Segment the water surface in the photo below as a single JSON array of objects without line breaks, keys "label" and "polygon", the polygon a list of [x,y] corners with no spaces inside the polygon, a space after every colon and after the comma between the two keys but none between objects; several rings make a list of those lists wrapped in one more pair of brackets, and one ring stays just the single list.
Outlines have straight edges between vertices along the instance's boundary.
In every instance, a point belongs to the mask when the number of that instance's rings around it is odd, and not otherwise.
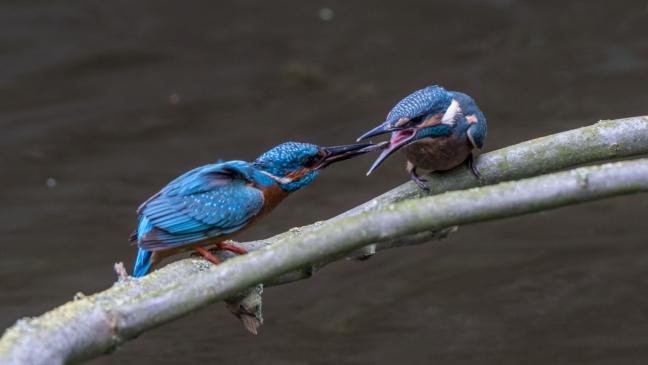
[{"label": "water surface", "polygon": [[[487,150],[609,118],[646,114],[648,102],[648,9],[645,1],[590,2],[578,1],[445,1],[430,2],[260,1],[179,2],[165,1],[5,1],[0,4],[0,168],[0,215],[0,328],[8,327],[19,317],[36,315],[70,299],[78,291],[90,293],[107,288],[115,278],[111,263],[124,260],[130,268],[136,252],[126,241],[135,223],[135,207],[171,179],[189,168],[220,159],[250,159],[274,145],[291,139],[327,145],[347,143],[381,119],[396,100],[413,90],[435,82],[473,95],[490,120]],[[648,198],[636,195],[489,223],[466,226],[442,244],[390,251],[363,263],[335,264],[310,280],[268,290],[264,299],[266,323],[258,337],[250,336],[220,303],[145,334],[92,364],[167,364],[190,363],[303,364],[425,363],[470,364],[645,364],[648,359]],[[368,179],[364,174],[372,159],[368,156],[330,168],[310,188],[296,194],[242,238],[261,238],[338,214],[406,180],[403,160],[391,159]]]}]

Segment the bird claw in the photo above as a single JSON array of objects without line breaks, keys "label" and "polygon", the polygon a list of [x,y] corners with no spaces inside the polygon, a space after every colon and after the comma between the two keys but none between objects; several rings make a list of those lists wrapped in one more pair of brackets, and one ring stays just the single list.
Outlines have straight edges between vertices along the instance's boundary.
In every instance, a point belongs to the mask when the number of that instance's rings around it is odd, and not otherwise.
[{"label": "bird claw", "polygon": [[428,181],[427,180],[419,179],[413,179],[413,180],[418,187],[423,190],[427,192],[431,191],[430,190],[430,188],[424,183]]},{"label": "bird claw", "polygon": [[428,181],[413,173],[412,180],[421,190],[430,191],[430,187],[426,184]]},{"label": "bird claw", "polygon": [[194,249],[198,255],[204,257],[208,261],[215,265],[219,265],[222,261],[215,255],[215,251],[220,250],[225,250],[241,255],[246,254],[247,250],[244,249],[233,244],[223,243],[225,242],[220,242],[215,244],[213,248],[207,248],[200,246],[196,246]]},{"label": "bird claw", "polygon": [[473,154],[470,154],[466,160],[467,167],[478,180],[481,180],[481,172],[480,174],[476,167],[475,158]]},{"label": "bird claw", "polygon": [[469,168],[472,174],[479,180],[481,180],[481,175],[474,165],[470,165]]},{"label": "bird claw", "polygon": [[[234,253],[238,255],[243,255],[249,252],[243,248],[236,245],[232,243],[220,242],[219,243],[208,245],[203,248],[212,254],[216,254],[219,251],[225,250]],[[202,254],[197,252],[193,252],[190,256],[205,256]]]},{"label": "bird claw", "polygon": [[216,247],[212,249],[215,250],[222,250],[229,251],[236,254],[241,255],[247,254],[249,252],[243,248],[231,243],[221,242],[217,244],[216,243]]},{"label": "bird claw", "polygon": [[428,180],[421,178],[416,172],[416,168],[412,168],[410,171],[410,177],[413,182],[421,189],[427,192],[431,191],[430,190],[430,188],[425,184],[429,181]]},{"label": "bird claw", "polygon": [[221,263],[220,259],[212,254],[212,252],[200,246],[197,246],[194,248],[196,252],[197,253],[205,259],[215,265],[219,265]]}]

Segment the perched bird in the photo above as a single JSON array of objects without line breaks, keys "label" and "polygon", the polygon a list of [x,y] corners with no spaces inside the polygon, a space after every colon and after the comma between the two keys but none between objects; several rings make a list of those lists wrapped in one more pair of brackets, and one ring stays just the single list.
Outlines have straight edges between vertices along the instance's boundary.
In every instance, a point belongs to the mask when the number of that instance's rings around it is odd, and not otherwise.
[{"label": "perched bird", "polygon": [[357,144],[329,147],[319,147],[313,144],[289,142],[280,145],[261,155],[254,162],[236,161],[220,162],[196,168],[176,178],[140,206],[137,211],[139,223],[135,233],[131,236],[131,241],[137,241],[139,249],[133,272],[133,277],[141,277],[163,258],[182,251],[194,250],[216,265],[220,262],[207,248],[213,248],[229,250],[241,254],[247,253],[243,249],[223,242],[272,210],[288,195],[304,187],[314,180],[321,170],[331,164],[374,150],[381,146],[370,144]]},{"label": "perched bird", "polygon": [[424,180],[417,173],[417,168],[435,171],[449,170],[465,162],[474,174],[479,177],[478,171],[474,168],[474,151],[483,148],[486,136],[486,120],[483,114],[472,98],[464,93],[446,90],[440,86],[433,85],[414,92],[398,102],[388,114],[385,122],[361,136],[358,141],[364,140],[374,136],[392,132],[388,145],[374,162],[367,174],[371,173],[390,155],[400,149],[405,153],[407,160],[407,169],[412,180],[422,189],[428,190]]}]

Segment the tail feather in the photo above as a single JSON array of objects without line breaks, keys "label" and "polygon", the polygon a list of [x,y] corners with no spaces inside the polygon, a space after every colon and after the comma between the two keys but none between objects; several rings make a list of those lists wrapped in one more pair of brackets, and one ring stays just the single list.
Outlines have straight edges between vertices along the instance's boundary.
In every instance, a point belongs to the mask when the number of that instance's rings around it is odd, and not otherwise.
[{"label": "tail feather", "polygon": [[[133,277],[140,277],[144,276],[148,272],[151,267],[152,263],[152,256],[153,252],[139,247],[137,256],[135,264],[133,270]],[[147,218],[141,215],[140,221],[136,230],[131,237],[131,241],[139,241],[144,234],[154,228]]]},{"label": "tail feather", "polygon": [[152,260],[151,260],[153,252],[149,251],[139,248],[138,253],[134,267],[133,272],[133,277],[141,277],[146,275],[152,264]]}]

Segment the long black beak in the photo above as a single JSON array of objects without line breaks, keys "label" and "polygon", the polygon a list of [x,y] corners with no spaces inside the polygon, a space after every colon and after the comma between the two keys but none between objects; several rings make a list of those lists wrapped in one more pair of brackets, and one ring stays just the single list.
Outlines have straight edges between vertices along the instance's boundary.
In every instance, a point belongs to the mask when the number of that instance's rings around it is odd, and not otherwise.
[{"label": "long black beak", "polygon": [[322,169],[333,163],[349,159],[384,147],[387,142],[377,144],[369,143],[353,144],[328,147],[323,147],[322,150],[324,151],[325,155],[323,159],[316,167],[316,169]]},{"label": "long black beak", "polygon": [[387,148],[383,150],[379,156],[374,162],[366,174],[367,176],[369,175],[384,162],[387,158],[388,157],[398,149],[395,148]]},{"label": "long black beak", "polygon": [[392,132],[401,129],[401,128],[394,127],[389,123],[384,123],[360,136],[357,140],[358,142],[379,135]]}]

